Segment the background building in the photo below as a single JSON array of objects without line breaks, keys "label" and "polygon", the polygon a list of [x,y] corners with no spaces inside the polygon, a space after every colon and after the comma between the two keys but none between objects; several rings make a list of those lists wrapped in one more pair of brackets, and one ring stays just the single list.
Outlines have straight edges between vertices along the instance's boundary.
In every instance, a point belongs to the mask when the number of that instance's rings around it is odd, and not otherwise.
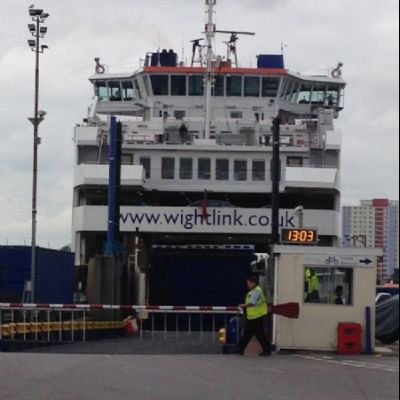
[{"label": "background building", "polygon": [[374,199],[372,200],[362,200],[359,206],[346,206],[342,207],[342,238],[344,247],[377,247],[383,249],[383,255],[382,260],[378,265],[378,277],[382,278],[394,275],[394,271],[399,265],[399,246],[398,242],[399,236],[399,201],[394,201],[386,199]]}]

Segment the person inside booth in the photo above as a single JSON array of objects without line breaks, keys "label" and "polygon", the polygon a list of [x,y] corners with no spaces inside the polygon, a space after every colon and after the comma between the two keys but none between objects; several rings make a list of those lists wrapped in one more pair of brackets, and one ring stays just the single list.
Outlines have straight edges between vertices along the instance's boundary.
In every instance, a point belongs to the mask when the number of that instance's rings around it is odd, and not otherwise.
[{"label": "person inside booth", "polygon": [[319,290],[319,280],[317,275],[315,269],[311,268],[306,268],[305,271],[305,302],[308,303],[319,303],[320,301]]}]

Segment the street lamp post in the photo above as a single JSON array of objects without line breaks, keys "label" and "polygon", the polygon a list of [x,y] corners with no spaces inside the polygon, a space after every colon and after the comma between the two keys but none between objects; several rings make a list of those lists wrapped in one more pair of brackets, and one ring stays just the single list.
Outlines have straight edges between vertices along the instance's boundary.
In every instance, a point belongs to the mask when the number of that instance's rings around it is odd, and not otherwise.
[{"label": "street lamp post", "polygon": [[35,296],[36,260],[36,239],[37,217],[37,172],[38,150],[38,146],[40,143],[40,139],[38,136],[38,126],[43,121],[46,114],[44,111],[39,111],[39,54],[49,47],[46,45],[40,45],[40,39],[43,38],[47,31],[47,27],[43,26],[42,25],[49,15],[41,9],[36,9],[30,6],[29,11],[29,15],[34,23],[27,24],[30,32],[35,39],[29,39],[28,44],[32,51],[35,52],[35,89],[34,112],[34,116],[27,119],[33,124],[33,172],[32,195],[32,223],[31,246],[31,302],[35,303]]}]

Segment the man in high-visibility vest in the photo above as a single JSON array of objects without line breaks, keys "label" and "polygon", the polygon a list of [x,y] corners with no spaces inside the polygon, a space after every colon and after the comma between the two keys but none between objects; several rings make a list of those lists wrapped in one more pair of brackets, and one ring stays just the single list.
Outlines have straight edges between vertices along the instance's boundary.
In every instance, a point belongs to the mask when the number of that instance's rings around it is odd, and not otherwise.
[{"label": "man in high-visibility vest", "polygon": [[310,303],[318,303],[320,302],[319,293],[319,282],[318,277],[315,270],[311,268],[306,268],[305,271],[305,302]]},{"label": "man in high-visibility vest", "polygon": [[263,292],[259,284],[258,276],[250,276],[247,280],[247,286],[249,290],[245,299],[245,303],[238,305],[244,310],[246,318],[242,336],[237,346],[237,354],[243,355],[245,349],[253,336],[253,335],[257,338],[262,348],[262,352],[258,355],[267,356],[271,355],[271,345],[267,338],[264,328],[264,321],[268,311],[266,300]]}]

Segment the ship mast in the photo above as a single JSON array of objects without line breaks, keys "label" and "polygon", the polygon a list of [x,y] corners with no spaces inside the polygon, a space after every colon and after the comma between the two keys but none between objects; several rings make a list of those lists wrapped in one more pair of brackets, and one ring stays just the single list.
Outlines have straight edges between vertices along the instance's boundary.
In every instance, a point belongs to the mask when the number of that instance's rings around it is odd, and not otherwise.
[{"label": "ship mast", "polygon": [[208,19],[206,26],[207,53],[206,58],[206,62],[205,91],[205,120],[204,139],[210,139],[210,130],[211,98],[212,86],[213,82],[212,71],[212,59],[213,57],[212,44],[215,34],[215,27],[213,21],[214,4],[216,6],[216,0],[206,0]]}]

